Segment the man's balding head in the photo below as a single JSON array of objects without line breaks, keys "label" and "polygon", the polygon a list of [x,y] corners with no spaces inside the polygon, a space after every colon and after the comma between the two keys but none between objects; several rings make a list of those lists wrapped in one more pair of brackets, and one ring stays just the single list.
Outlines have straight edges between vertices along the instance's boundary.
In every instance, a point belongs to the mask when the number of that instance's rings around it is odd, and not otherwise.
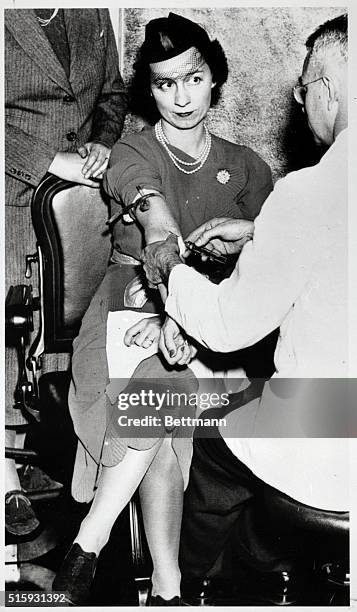
[{"label": "man's balding head", "polygon": [[347,15],[345,14],[321,24],[309,37],[305,43],[308,51],[303,68],[302,83],[308,83],[317,79],[321,79],[308,86],[305,101],[305,109],[307,113],[309,125],[314,135],[316,142],[330,146],[340,131],[347,127],[347,109],[348,105],[347,94],[348,27]]},{"label": "man's balding head", "polygon": [[346,63],[348,58],[348,24],[347,15],[343,14],[338,17],[328,21],[318,27],[308,38],[306,42],[306,46],[310,53],[311,60],[324,62],[329,56],[334,56],[336,63],[342,62]]}]

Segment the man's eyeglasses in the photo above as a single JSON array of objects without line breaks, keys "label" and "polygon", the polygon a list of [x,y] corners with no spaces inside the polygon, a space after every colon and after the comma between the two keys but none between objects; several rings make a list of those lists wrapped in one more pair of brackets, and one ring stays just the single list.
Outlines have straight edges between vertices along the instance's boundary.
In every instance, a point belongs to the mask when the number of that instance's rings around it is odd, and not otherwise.
[{"label": "man's eyeglasses", "polygon": [[311,84],[316,82],[324,78],[324,76],[320,77],[307,83],[301,85],[297,85],[293,87],[293,92],[295,100],[301,105],[304,105],[307,92],[307,86]]}]

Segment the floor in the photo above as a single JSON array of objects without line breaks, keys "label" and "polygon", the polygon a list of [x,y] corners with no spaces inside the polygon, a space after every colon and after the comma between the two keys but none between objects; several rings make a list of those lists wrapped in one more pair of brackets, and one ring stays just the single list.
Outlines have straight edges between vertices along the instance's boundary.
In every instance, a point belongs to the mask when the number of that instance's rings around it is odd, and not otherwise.
[{"label": "floor", "polygon": [[[80,522],[87,511],[87,505],[75,503],[68,495],[63,494],[55,500],[43,502],[34,502],[34,507],[41,521],[42,530],[39,536],[31,541],[17,543],[17,551],[22,571],[16,582],[7,582],[6,587],[7,591],[35,590],[47,590],[53,577],[76,534]],[[126,509],[113,528],[111,539],[100,555],[89,605],[98,606],[139,606],[138,585],[141,584],[143,594],[148,586],[147,581],[135,582],[131,553],[128,509]],[[231,570],[232,576],[216,576],[215,581],[216,606],[263,606],[268,604],[259,600],[253,586],[247,591],[249,585],[245,576],[241,574],[238,567],[234,566]],[[348,594],[346,589],[334,589],[319,591],[315,584],[310,588],[305,589],[296,605],[308,605],[313,606],[330,605],[335,606],[348,604]],[[148,566],[142,573],[143,578],[151,573]],[[5,542],[9,545],[15,541],[9,539]],[[142,605],[146,602],[143,596]]]},{"label": "floor", "polygon": [[[70,546],[76,534],[82,518],[87,513],[87,506],[73,502],[68,496],[62,496],[51,502],[44,502],[34,503],[34,508],[41,522],[42,531],[38,537],[31,541],[17,542],[17,549],[20,565],[25,567],[25,576],[30,565],[45,569],[43,574],[53,576]],[[91,605],[110,605],[133,606],[138,605],[138,597],[131,560],[128,512],[127,508],[113,527],[111,539],[100,555],[92,591]],[[6,590],[37,590],[41,588],[41,577],[29,589],[29,581],[22,578],[17,584],[9,581],[6,585]],[[9,545],[15,543],[15,539],[8,538],[5,543]],[[56,532],[55,537],[51,525],[56,524]],[[51,549],[46,553],[46,547]]]}]

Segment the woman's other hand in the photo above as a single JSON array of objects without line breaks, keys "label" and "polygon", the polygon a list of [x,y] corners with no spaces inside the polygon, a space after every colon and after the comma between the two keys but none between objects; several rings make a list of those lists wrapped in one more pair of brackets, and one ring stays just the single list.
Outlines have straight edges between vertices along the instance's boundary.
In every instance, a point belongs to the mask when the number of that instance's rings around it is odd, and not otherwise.
[{"label": "woman's other hand", "polygon": [[82,168],[82,174],[87,179],[94,178],[101,179],[107,167],[111,149],[102,144],[94,142],[88,142],[78,148],[77,151],[81,158],[87,158]]},{"label": "woman's other hand", "polygon": [[159,340],[159,348],[167,362],[171,365],[188,365],[197,353],[197,349],[186,339],[181,329],[174,320],[167,316],[162,327]]},{"label": "woman's other hand", "polygon": [[154,317],[146,318],[142,319],[127,330],[124,337],[124,345],[129,346],[135,344],[144,348],[150,348],[153,344],[158,342],[160,334],[161,324],[161,319],[159,315]]},{"label": "woman's other hand", "polygon": [[[254,230],[254,222],[242,219],[225,218],[215,218],[208,221],[203,224],[190,233],[186,240],[195,243],[198,247],[203,246],[222,255],[230,255],[239,253],[243,247],[245,243],[253,238]],[[207,260],[208,256],[203,254],[202,259],[203,261]],[[191,252],[186,249],[185,256],[186,258]]]}]

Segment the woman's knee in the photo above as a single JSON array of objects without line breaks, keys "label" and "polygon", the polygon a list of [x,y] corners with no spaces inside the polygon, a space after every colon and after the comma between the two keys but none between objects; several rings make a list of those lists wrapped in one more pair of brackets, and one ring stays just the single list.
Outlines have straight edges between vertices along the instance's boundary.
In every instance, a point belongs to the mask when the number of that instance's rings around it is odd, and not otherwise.
[{"label": "woman's knee", "polygon": [[150,471],[155,471],[156,478],[161,479],[164,483],[176,481],[177,483],[177,478],[183,479],[176,455],[173,449],[171,438],[164,438],[158,451],[150,467]]}]

